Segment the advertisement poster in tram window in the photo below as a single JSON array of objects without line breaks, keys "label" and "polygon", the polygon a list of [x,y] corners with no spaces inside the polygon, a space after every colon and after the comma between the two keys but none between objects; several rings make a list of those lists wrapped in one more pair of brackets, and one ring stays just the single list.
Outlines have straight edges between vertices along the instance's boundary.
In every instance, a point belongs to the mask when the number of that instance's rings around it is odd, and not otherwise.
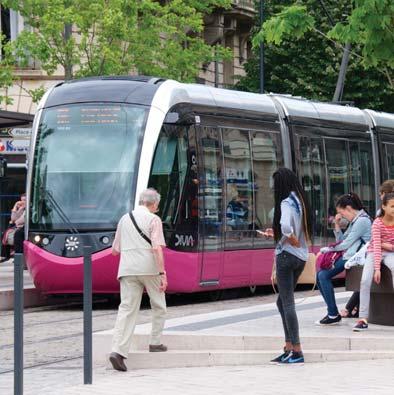
[{"label": "advertisement poster in tram window", "polygon": [[30,143],[31,128],[15,128],[11,129],[6,129],[0,130],[0,155],[27,154],[29,149]]}]

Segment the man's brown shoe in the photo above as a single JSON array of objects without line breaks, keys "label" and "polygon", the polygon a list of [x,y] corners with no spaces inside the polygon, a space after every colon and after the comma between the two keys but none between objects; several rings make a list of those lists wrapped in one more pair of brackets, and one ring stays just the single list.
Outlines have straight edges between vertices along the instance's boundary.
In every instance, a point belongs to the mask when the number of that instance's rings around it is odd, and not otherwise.
[{"label": "man's brown shoe", "polygon": [[165,345],[161,344],[159,345],[149,345],[149,352],[166,352],[168,348]]},{"label": "man's brown shoe", "polygon": [[113,352],[110,355],[109,359],[114,369],[120,371],[127,371],[127,368],[124,362],[124,357],[117,353]]}]

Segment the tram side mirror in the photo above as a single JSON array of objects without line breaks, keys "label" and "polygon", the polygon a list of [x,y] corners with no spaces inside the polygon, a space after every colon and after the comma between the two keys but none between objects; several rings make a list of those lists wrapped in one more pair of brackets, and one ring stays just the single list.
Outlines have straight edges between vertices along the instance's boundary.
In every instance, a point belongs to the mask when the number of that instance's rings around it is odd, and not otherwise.
[{"label": "tram side mirror", "polygon": [[0,158],[0,178],[6,177],[7,169],[7,160],[5,158],[1,157]]}]

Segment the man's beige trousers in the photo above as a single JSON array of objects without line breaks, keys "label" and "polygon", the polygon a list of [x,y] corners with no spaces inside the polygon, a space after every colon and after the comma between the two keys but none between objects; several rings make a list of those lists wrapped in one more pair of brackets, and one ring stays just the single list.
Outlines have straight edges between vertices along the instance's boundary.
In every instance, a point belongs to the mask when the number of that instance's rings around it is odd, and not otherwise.
[{"label": "man's beige trousers", "polygon": [[144,287],[149,295],[152,312],[152,329],[151,333],[150,344],[155,345],[161,344],[160,338],[164,327],[166,312],[166,306],[165,293],[159,290],[161,280],[159,275],[142,275],[138,276],[129,276],[121,277],[120,281],[121,293],[121,301],[114,330],[112,346],[112,352],[116,352],[127,359],[134,331],[144,289]]}]

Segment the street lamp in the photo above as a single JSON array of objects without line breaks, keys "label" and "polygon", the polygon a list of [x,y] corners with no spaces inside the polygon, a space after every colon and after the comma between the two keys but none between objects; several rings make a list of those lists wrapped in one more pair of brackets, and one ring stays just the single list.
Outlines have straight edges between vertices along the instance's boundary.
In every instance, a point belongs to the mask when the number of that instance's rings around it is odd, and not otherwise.
[{"label": "street lamp", "polygon": [[[259,69],[260,93],[264,93],[264,44],[263,40],[261,40],[259,50]],[[259,14],[259,18],[260,26],[261,28],[264,21],[264,4],[263,0],[260,0]]]}]

